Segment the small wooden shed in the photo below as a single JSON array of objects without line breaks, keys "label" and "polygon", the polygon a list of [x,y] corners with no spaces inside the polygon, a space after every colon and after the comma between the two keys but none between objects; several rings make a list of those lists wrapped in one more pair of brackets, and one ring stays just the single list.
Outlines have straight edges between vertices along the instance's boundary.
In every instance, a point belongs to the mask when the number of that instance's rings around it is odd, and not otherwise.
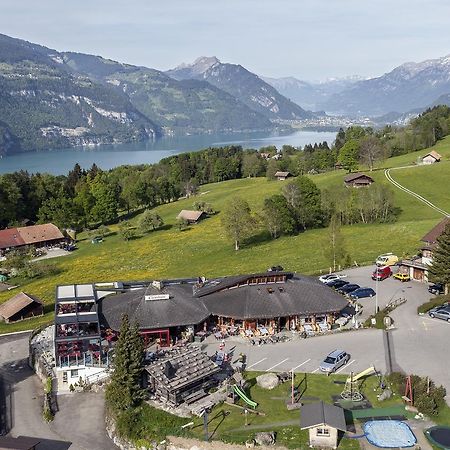
[{"label": "small wooden shed", "polygon": [[44,307],[41,300],[33,296],[23,292],[19,293],[4,303],[0,305],[0,317],[7,323],[19,321],[24,319],[43,315],[44,311]]},{"label": "small wooden shed", "polygon": [[285,180],[289,177],[291,176],[290,172],[286,171],[277,171],[274,176],[280,181],[284,181]]},{"label": "small wooden shed", "polygon": [[309,429],[309,443],[311,447],[330,448],[337,448],[339,437],[339,432],[346,432],[346,424],[344,410],[340,407],[325,403],[322,401],[304,405],[300,408],[301,420],[301,430]]},{"label": "small wooden shed", "polygon": [[202,211],[187,210],[183,210],[178,214],[177,219],[182,219],[186,220],[189,224],[194,224],[196,223],[205,217],[205,213]]},{"label": "small wooden shed", "polygon": [[365,174],[361,173],[354,173],[346,176],[345,176],[344,180],[344,184],[348,187],[362,187],[369,186],[375,181],[371,177]]},{"label": "small wooden shed", "polygon": [[422,163],[426,165],[433,164],[437,162],[440,162],[441,158],[442,158],[440,154],[433,150],[422,157]]}]

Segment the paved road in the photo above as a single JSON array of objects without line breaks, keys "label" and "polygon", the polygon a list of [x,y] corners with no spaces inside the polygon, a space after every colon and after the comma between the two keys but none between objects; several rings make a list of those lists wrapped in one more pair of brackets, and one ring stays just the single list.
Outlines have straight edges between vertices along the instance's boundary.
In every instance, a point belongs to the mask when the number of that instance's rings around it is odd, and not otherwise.
[{"label": "paved road", "polygon": [[59,410],[53,423],[47,424],[42,419],[43,390],[42,385],[37,377],[27,364],[28,350],[28,334],[17,335],[0,337],[0,434],[8,433],[12,436],[26,435],[41,438],[41,442],[36,449],[41,450],[105,450],[114,448],[112,442],[108,439],[104,430],[104,403],[102,394],[82,394],[75,396],[63,396],[58,399]]},{"label": "paved road", "polygon": [[[430,376],[436,383],[444,385],[448,391],[447,401],[450,402],[450,374],[447,356],[447,344],[450,333],[450,324],[439,320],[417,315],[417,306],[427,301],[432,296],[428,293],[426,284],[412,281],[404,283],[391,278],[378,283],[378,303],[381,309],[391,300],[403,297],[407,299],[406,303],[400,306],[391,314],[395,328],[387,333],[380,330],[370,329],[358,330],[304,339],[297,338],[285,343],[252,346],[239,340],[226,342],[226,351],[233,349],[236,356],[242,351],[248,358],[248,368],[258,371],[287,371],[293,369],[298,372],[318,373],[318,367],[324,356],[334,349],[343,348],[351,354],[350,364],[340,369],[341,373],[357,372],[373,365],[380,371],[399,370],[424,376]],[[348,281],[357,283],[361,285],[376,288],[376,284],[370,277],[374,267],[362,267],[345,271]],[[375,298],[360,299],[363,306],[362,320],[375,312]],[[215,341],[204,346],[208,354],[213,354],[219,347]]]},{"label": "paved road", "polygon": [[390,169],[385,169],[385,176],[389,182],[399,189],[408,194],[414,197],[439,213],[447,217],[450,217],[450,213],[438,207],[428,200],[422,196],[415,192],[405,187],[395,180],[393,178],[390,172],[392,170],[398,170],[404,168],[419,167],[417,166],[404,166],[406,167],[401,167]]}]

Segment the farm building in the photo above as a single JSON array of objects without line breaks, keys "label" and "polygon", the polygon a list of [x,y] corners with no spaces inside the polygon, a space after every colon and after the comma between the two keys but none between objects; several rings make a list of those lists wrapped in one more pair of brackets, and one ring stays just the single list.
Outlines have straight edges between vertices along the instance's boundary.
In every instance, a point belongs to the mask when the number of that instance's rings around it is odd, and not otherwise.
[{"label": "farm building", "polygon": [[4,303],[0,305],[0,317],[7,323],[16,322],[24,319],[43,315],[43,303],[37,297],[21,292]]},{"label": "farm building", "polygon": [[2,230],[0,230],[0,254],[13,249],[31,245],[37,247],[43,247],[55,245],[63,242],[65,238],[59,229],[54,224],[48,223],[49,224],[34,225],[26,227],[11,228]]},{"label": "farm building", "polygon": [[208,390],[218,384],[214,376],[221,370],[219,366],[212,362],[210,358],[197,347],[175,347],[165,352],[162,356],[145,367],[147,375],[148,387],[149,392],[155,396],[157,400],[171,405],[176,406],[183,402],[191,403],[207,395]]},{"label": "farm building", "polygon": [[205,213],[202,211],[187,210],[183,210],[178,214],[177,219],[182,219],[186,220],[189,224],[193,224],[197,223],[202,219],[205,217]]},{"label": "farm building", "polygon": [[280,181],[284,181],[285,180],[289,177],[291,176],[290,172],[286,171],[277,171],[274,176]]},{"label": "farm building", "polygon": [[426,165],[433,164],[440,161],[442,157],[440,154],[433,150],[433,151],[430,152],[422,157],[422,163]]},{"label": "farm building", "polygon": [[354,173],[348,175],[344,177],[344,182],[345,186],[350,187],[362,187],[369,186],[375,181],[371,177],[365,174],[361,173]]},{"label": "farm building", "polygon": [[428,282],[428,270],[431,263],[432,265],[433,256],[433,252],[436,246],[438,237],[445,231],[446,226],[450,226],[450,218],[446,217],[424,236],[421,240],[424,244],[420,249],[420,255],[414,257],[410,259],[403,260],[399,263],[400,267],[399,270],[404,273],[408,273],[411,279],[424,282]]},{"label": "farm building", "polygon": [[339,432],[343,433],[347,430],[344,411],[342,408],[320,401],[320,402],[303,405],[300,409],[301,419],[301,430],[309,429],[309,442],[310,446],[324,448],[337,448],[339,440]]}]

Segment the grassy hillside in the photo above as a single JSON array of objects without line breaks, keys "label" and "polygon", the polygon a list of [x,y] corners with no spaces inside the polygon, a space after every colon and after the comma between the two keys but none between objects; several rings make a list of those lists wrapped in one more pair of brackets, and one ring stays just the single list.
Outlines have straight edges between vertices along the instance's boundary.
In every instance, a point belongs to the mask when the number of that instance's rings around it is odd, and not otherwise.
[{"label": "grassy hillside", "polygon": [[[276,240],[256,240],[248,243],[239,252],[234,251],[232,242],[226,238],[220,224],[220,211],[229,198],[239,195],[247,200],[256,211],[262,207],[264,198],[280,191],[283,183],[260,178],[229,181],[202,186],[200,194],[194,198],[182,200],[155,208],[165,222],[163,229],[126,243],[116,234],[106,238],[103,243],[94,245],[88,240],[82,240],[79,244],[80,249],[68,256],[54,260],[61,272],[56,275],[26,283],[20,288],[44,299],[47,305],[48,311],[45,318],[38,321],[50,320],[55,287],[59,284],[105,281],[203,276],[217,276],[265,270],[271,265],[280,264],[286,269],[311,274],[327,270],[327,265],[322,250],[327,230],[323,229],[311,230],[293,237],[283,237]],[[381,224],[345,226],[343,230],[347,248],[353,260],[360,264],[371,263],[379,253],[391,251],[401,256],[415,254],[420,238],[440,220],[442,216],[411,196],[395,189],[395,202],[402,210],[397,222],[392,224]],[[444,162],[433,166],[396,170],[393,175],[402,184],[421,192],[430,200],[450,211],[450,197],[448,189],[450,162]],[[176,216],[181,209],[191,209],[193,202],[200,199],[209,202],[219,213],[182,232],[176,228]],[[314,180],[321,189],[342,184],[344,171],[337,171],[313,176]],[[33,327],[37,322],[32,321],[13,325],[0,324],[0,332],[4,332]],[[388,160],[386,166],[401,165],[416,159],[415,153]],[[439,144],[438,152],[450,157],[450,137]],[[377,170],[372,173],[377,183],[388,183],[382,170]],[[10,297],[12,293],[1,293],[0,302]]]}]

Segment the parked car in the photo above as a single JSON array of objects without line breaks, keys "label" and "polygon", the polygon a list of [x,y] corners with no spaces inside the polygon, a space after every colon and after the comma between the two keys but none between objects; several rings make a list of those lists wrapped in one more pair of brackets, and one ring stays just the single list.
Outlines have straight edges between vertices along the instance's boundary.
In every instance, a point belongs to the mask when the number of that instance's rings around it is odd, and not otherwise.
[{"label": "parked car", "polygon": [[352,283],[349,283],[337,289],[337,292],[344,294],[348,294],[360,288],[360,285]]},{"label": "parked car", "polygon": [[392,275],[392,271],[390,267],[388,266],[380,266],[382,267],[377,267],[372,274],[372,280],[376,280],[381,281],[388,278]]},{"label": "parked car", "polygon": [[395,265],[398,261],[399,260],[398,256],[397,256],[392,253],[384,253],[386,254],[379,255],[376,260],[375,262],[377,266],[390,266]]},{"label": "parked car", "polygon": [[280,265],[275,265],[277,266],[273,266],[269,268],[268,267],[268,272],[282,272],[284,270],[282,266]]},{"label": "parked car", "polygon": [[428,292],[433,293],[431,294],[437,295],[444,294],[444,285],[440,283],[436,283],[431,285],[428,287]]},{"label": "parked car", "polygon": [[376,295],[375,291],[371,288],[363,287],[358,289],[357,289],[352,292],[349,294],[350,298],[355,299],[368,297],[372,297]]},{"label": "parked car", "polygon": [[410,277],[409,274],[401,272],[397,272],[399,273],[394,274],[393,278],[394,278],[403,282],[405,282],[410,281]]},{"label": "parked car", "polygon": [[340,279],[341,279],[341,276],[337,274],[333,273],[329,274],[328,274],[320,276],[319,279],[322,283],[326,283]]},{"label": "parked car", "polygon": [[346,285],[350,283],[349,282],[341,279],[337,279],[339,280],[335,280],[328,283],[326,283],[326,285],[335,289],[337,289]]},{"label": "parked car", "polygon": [[447,304],[447,306],[441,306],[433,308],[427,312],[431,318],[438,318],[450,322],[450,308]]},{"label": "parked car", "polygon": [[329,374],[334,372],[344,365],[347,364],[350,359],[350,355],[346,351],[340,350],[333,350],[323,361],[319,367],[320,371],[324,372]]}]

